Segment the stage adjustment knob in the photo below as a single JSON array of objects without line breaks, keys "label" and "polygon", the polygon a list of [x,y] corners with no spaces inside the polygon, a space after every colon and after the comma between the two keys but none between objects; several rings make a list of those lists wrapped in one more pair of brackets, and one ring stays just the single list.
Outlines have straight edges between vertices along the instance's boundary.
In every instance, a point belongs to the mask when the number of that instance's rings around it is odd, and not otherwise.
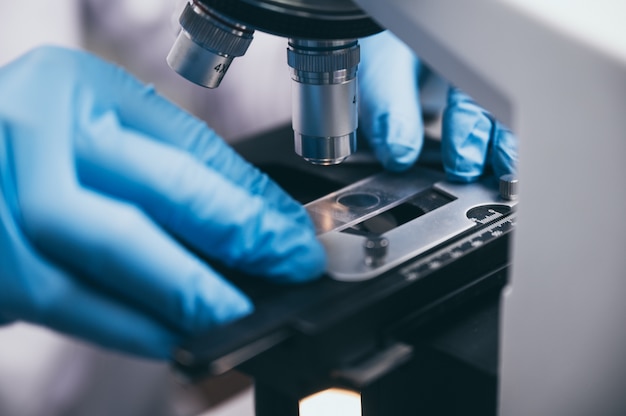
[{"label": "stage adjustment knob", "polygon": [[500,177],[499,184],[499,189],[500,195],[503,199],[508,200],[516,200],[518,197],[518,188],[519,182],[517,176],[513,174],[507,174]]},{"label": "stage adjustment knob", "polygon": [[389,244],[389,240],[387,238],[380,236],[369,236],[364,243],[365,258],[365,262],[367,266],[372,267],[377,267],[384,263],[384,260],[387,254]]}]

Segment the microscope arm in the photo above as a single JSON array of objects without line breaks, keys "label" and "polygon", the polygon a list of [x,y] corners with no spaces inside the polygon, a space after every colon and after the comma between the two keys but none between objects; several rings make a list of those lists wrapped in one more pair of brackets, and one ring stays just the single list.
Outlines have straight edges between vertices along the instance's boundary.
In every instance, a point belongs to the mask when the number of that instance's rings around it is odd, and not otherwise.
[{"label": "microscope arm", "polygon": [[442,1],[436,0],[355,0],[366,12],[409,44],[423,60],[470,95],[516,133],[520,141],[521,202],[513,252],[514,263],[511,283],[504,293],[500,351],[500,415],[553,415],[626,414],[623,387],[626,383],[626,326],[622,324],[626,309],[623,295],[626,291],[624,248],[626,244],[626,190],[622,184],[626,174],[626,116],[626,34],[622,24],[626,9],[623,2],[552,2],[509,0]]}]

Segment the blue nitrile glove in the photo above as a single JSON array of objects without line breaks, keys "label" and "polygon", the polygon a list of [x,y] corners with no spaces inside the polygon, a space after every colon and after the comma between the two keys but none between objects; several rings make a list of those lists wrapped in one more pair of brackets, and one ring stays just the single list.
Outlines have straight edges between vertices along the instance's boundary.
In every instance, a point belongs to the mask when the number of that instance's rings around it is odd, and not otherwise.
[{"label": "blue nitrile glove", "polygon": [[[424,69],[411,50],[388,31],[361,40],[362,57],[359,72],[361,113],[360,124],[376,155],[386,169],[397,171],[405,170],[413,164],[419,155],[423,142],[423,127],[419,97],[419,84],[420,72]],[[442,152],[443,164],[449,179],[464,182],[475,181],[482,173],[487,162],[492,163],[496,176],[514,172],[517,161],[517,140],[513,134],[477,105],[466,95],[451,87],[443,120],[442,141]]]},{"label": "blue nitrile glove", "polygon": [[154,358],[167,358],[180,339],[245,315],[252,310],[251,301],[188,249],[248,272],[280,281],[305,281],[319,274],[324,270],[325,254],[316,239],[306,211],[259,171],[245,162],[205,125],[156,94],[152,88],[144,86],[121,69],[82,52],[49,47],[34,50],[0,70],[0,321],[26,320],[111,348]]},{"label": "blue nitrile glove", "polygon": [[424,130],[421,115],[418,80],[421,66],[412,51],[395,37],[391,32],[386,31],[376,35],[361,39],[361,61],[358,74],[360,101],[360,110],[359,125],[369,142],[377,158],[387,170],[404,171],[413,165],[420,153],[423,143]]},{"label": "blue nitrile glove", "polygon": [[511,173],[515,173],[518,155],[517,148],[517,140],[513,133],[500,123],[495,120],[491,115],[479,106],[466,94],[456,88],[451,87],[448,94],[448,102],[444,112],[442,130],[442,154],[444,167],[448,177],[452,180],[460,182],[472,182],[479,178],[483,173],[486,164],[490,161],[496,177]]}]

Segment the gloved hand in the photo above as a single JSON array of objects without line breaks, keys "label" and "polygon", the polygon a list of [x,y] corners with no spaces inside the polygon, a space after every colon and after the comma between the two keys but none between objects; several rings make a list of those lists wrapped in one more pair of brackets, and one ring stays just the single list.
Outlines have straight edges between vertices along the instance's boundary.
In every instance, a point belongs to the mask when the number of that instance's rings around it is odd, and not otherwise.
[{"label": "gloved hand", "polygon": [[233,267],[279,281],[305,281],[322,273],[326,258],[304,209],[261,173],[245,162],[204,124],[178,108],[118,68],[83,52],[48,47],[40,48],[0,69],[0,321],[26,320],[118,350],[160,359],[167,358],[180,339],[245,315],[253,309],[251,301],[187,248]]},{"label": "gloved hand", "polygon": [[496,120],[487,112],[475,103],[472,99],[457,88],[451,87],[448,94],[447,106],[444,111],[442,129],[442,155],[444,167],[449,179],[458,182],[471,182],[477,180],[483,173],[486,164],[490,163],[497,178],[503,175],[516,172],[516,167],[518,158],[517,139],[512,132]]},{"label": "gloved hand", "polygon": [[[424,133],[419,94],[419,84],[420,74],[424,69],[419,60],[408,47],[388,31],[361,40],[362,58],[359,68],[361,128],[369,140],[374,152],[385,168],[394,171],[402,171],[412,166],[421,151]],[[446,108],[444,112],[441,145],[444,168],[450,181],[471,182],[481,176],[487,163],[491,163],[497,176],[515,172],[517,160],[517,141],[514,135],[458,89],[450,88]]]}]

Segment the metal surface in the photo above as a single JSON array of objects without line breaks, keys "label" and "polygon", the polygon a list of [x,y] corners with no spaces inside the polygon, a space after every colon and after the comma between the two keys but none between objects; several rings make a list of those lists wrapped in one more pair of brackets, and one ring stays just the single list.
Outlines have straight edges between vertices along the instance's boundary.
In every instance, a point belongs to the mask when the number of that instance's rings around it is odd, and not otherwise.
[{"label": "metal surface", "polygon": [[326,19],[339,18],[344,19],[364,17],[367,15],[351,0],[243,0],[244,2],[256,5],[263,8],[281,13],[292,15],[297,15],[315,18],[328,18]]},{"label": "metal surface", "polygon": [[185,8],[180,18],[181,30],[167,58],[168,63],[178,74],[199,85],[215,89],[219,85],[235,57],[242,56],[250,45],[255,29],[289,37],[288,58],[293,84],[293,113],[294,145],[296,153],[313,164],[330,165],[341,163],[356,150],[356,131],[358,122],[357,83],[356,76],[360,55],[357,37],[378,33],[381,29],[350,0],[282,0],[270,1],[248,0],[192,0]]},{"label": "metal surface", "polygon": [[[346,281],[357,281],[370,279],[474,227],[477,221],[469,215],[475,207],[498,205],[511,208],[515,202],[501,199],[495,190],[482,184],[455,184],[443,181],[440,174],[426,170],[416,169],[404,175],[382,174],[364,180],[306,205],[307,210],[315,225],[317,233],[328,254],[328,274],[337,280]],[[370,236],[351,231],[351,227],[389,211],[423,192],[431,189],[448,196],[450,201],[401,225],[385,229],[383,235],[388,240],[386,257],[372,262],[363,246]],[[346,204],[346,197],[359,202]]]},{"label": "metal surface", "polygon": [[280,36],[307,39],[339,39],[363,37],[376,33],[382,30],[379,26],[352,1],[348,0],[197,0],[205,6],[230,17],[252,28]]},{"label": "metal surface", "polygon": [[[176,357],[175,366],[190,378],[197,379],[230,370],[233,366],[256,379],[254,383],[298,399],[330,386],[354,387],[364,391],[405,368],[410,349],[396,349],[399,344],[416,345],[412,340],[427,327],[445,328],[441,323],[458,315],[466,317],[467,305],[479,301],[487,293],[494,296],[505,282],[509,236],[512,231],[511,214],[501,214],[491,206],[480,205],[467,212],[459,212],[460,217],[469,217],[474,226],[468,231],[369,280],[349,282],[341,281],[325,276],[303,285],[278,285],[228,269],[220,269],[226,277],[254,302],[254,312],[244,318],[186,340]],[[344,231],[361,233],[365,242],[365,236],[385,238],[390,231],[410,225],[410,218],[405,218],[396,229],[384,223],[391,212],[400,220],[406,208],[415,206],[427,218],[453,203],[455,199],[443,190],[433,190],[433,185],[442,180],[443,173],[416,168],[416,172],[388,175],[386,184],[396,184],[398,189],[381,184],[389,193],[366,194],[355,192],[354,185],[365,184],[382,171],[378,164],[352,163],[321,169],[303,162],[290,148],[291,128],[285,127],[236,146],[239,152],[278,182],[282,188],[304,203],[331,194],[337,196],[335,202],[353,211],[372,213],[383,204],[388,207],[365,221],[339,218],[341,224],[352,222]],[[418,373],[411,371],[406,397],[414,398],[415,391],[423,391],[423,387],[415,387],[416,377],[428,380],[439,371],[427,373],[420,364]],[[298,413],[281,413],[276,399],[271,399],[261,414],[290,416]],[[474,337],[482,337],[481,333],[472,332],[458,344],[474,351]],[[426,190],[412,189],[418,195],[402,194],[398,190],[416,182]],[[369,415],[387,415],[396,401],[382,403],[380,410]],[[405,412],[399,405],[391,414],[432,414],[427,412]],[[427,154],[440,144],[427,140],[424,149]],[[380,247],[372,247],[369,254],[378,257]],[[421,157],[420,164],[429,164],[434,159]],[[403,202],[391,204],[395,192]],[[457,391],[468,391],[460,381]],[[367,256],[366,248],[360,246],[363,259]],[[364,400],[379,400],[365,393]],[[489,182],[495,195],[495,182]],[[440,167],[438,158],[432,167]],[[337,227],[330,223],[328,231]],[[490,349],[485,355],[493,358]],[[387,255],[395,249],[390,245]],[[415,349],[420,356],[422,347]]]},{"label": "metal surface", "polygon": [[519,181],[516,175],[512,174],[508,174],[500,177],[499,182],[499,188],[500,194],[503,199],[510,200],[515,200],[518,198],[519,190]]},{"label": "metal surface", "polygon": [[333,165],[343,161],[356,150],[356,131],[358,124],[357,81],[356,76],[358,63],[360,59],[359,46],[356,40],[315,41],[309,40],[289,39],[288,62],[291,68],[292,86],[292,93],[294,141],[296,153],[311,163],[325,165]]},{"label": "metal surface", "polygon": [[185,78],[199,85],[210,88],[217,88],[234,58],[244,55],[253,38],[253,31],[238,23],[207,9],[199,3],[194,1],[186,6],[180,18],[181,30],[167,58],[168,65]]},{"label": "metal surface", "polygon": [[377,267],[383,263],[388,251],[389,241],[386,237],[378,236],[368,236],[364,242],[363,245],[365,257],[365,265],[369,267]]}]

